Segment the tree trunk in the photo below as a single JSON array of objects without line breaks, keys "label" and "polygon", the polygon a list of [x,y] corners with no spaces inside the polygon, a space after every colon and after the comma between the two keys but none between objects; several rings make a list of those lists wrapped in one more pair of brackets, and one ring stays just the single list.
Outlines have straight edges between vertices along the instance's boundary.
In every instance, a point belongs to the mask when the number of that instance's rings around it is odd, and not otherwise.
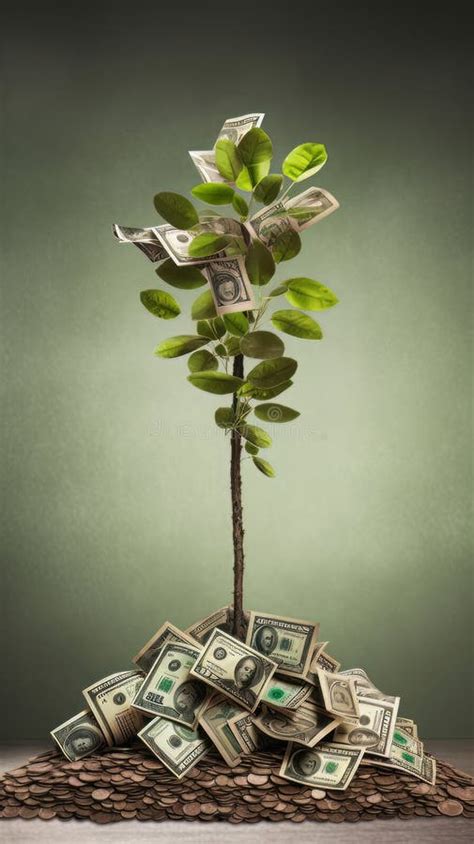
[{"label": "tree trunk", "polygon": [[[244,563],[243,536],[244,537],[242,506],[241,465],[242,439],[236,430],[232,430],[231,439],[231,483],[232,519],[234,562],[233,635],[237,638],[243,638],[243,585]],[[244,378],[243,356],[239,354],[234,357],[233,372],[234,376]],[[238,404],[238,398],[234,393],[232,407],[235,416]]]}]

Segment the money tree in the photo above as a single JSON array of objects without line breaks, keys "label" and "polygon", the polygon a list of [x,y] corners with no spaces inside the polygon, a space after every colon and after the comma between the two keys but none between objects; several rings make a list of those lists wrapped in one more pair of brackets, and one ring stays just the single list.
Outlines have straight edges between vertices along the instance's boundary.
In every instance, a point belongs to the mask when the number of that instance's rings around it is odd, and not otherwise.
[{"label": "money tree", "polygon": [[[276,273],[301,251],[301,233],[337,208],[339,203],[325,190],[314,187],[296,194],[299,185],[316,174],[328,160],[325,145],[309,141],[293,148],[283,161],[280,172],[271,171],[273,152],[271,139],[261,127],[262,113],[226,120],[212,151],[190,152],[203,181],[190,189],[195,202],[177,192],[163,191],[154,196],[154,207],[166,223],[141,230],[115,226],[115,235],[122,241],[135,243],[155,264],[157,277],[167,285],[180,290],[183,297],[198,288],[205,288],[190,302],[190,315],[195,327],[194,333],[178,334],[161,342],[154,351],[159,358],[187,357],[187,380],[192,387],[230,399],[215,409],[214,421],[229,440],[233,555],[233,634],[241,638],[243,631],[244,538],[241,465],[245,457],[264,477],[273,478],[276,470],[264,456],[272,443],[270,433],[253,420],[274,424],[289,423],[300,415],[296,409],[275,400],[291,388],[298,364],[294,358],[286,356],[282,333],[307,341],[320,341],[323,335],[319,324],[307,313],[332,308],[338,301],[334,293],[322,283],[309,277],[291,276],[275,280]],[[141,302],[153,316],[167,320],[176,319],[183,310],[174,295],[159,286],[140,293]]]}]

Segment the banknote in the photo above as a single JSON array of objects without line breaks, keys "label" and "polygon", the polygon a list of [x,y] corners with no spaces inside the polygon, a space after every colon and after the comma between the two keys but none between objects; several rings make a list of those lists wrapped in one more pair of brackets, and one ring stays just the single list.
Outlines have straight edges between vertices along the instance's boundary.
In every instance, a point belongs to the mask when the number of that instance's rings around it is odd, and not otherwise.
[{"label": "banknote", "polygon": [[394,696],[390,696],[379,690],[371,680],[365,670],[360,668],[350,668],[339,673],[342,675],[353,678],[355,683],[356,693],[358,696],[364,696],[376,699],[374,698],[394,703],[398,699]]},{"label": "banknote", "polygon": [[141,671],[134,670],[113,674],[94,683],[83,690],[83,694],[90,709],[97,720],[109,744],[121,745],[126,743],[130,737],[136,734],[143,724],[143,718],[141,714],[132,708],[132,701],[143,682],[143,675]]},{"label": "banknote", "polygon": [[218,170],[216,163],[214,150],[190,150],[189,154],[201,178],[205,182],[225,182],[225,180]]},{"label": "banknote", "polygon": [[256,307],[251,284],[247,274],[243,257],[230,260],[221,260],[217,262],[211,261],[203,267],[203,273],[209,282],[217,313],[220,315],[240,311],[251,310]]},{"label": "banknote", "polygon": [[83,710],[51,731],[50,735],[59,746],[64,755],[71,761],[76,761],[95,752],[100,750],[106,746],[107,742],[95,718],[89,710]]},{"label": "banknote", "polygon": [[213,630],[217,627],[229,633],[229,607],[225,606],[188,627],[185,632],[194,639],[202,644],[206,643]]},{"label": "banknote", "polygon": [[253,716],[248,713],[243,714],[238,714],[228,720],[228,725],[240,745],[243,754],[251,754],[261,746],[260,738],[260,734],[255,725],[253,720]]},{"label": "banknote", "polygon": [[398,716],[396,720],[396,727],[402,727],[407,733],[415,738],[418,738],[418,728],[416,724],[413,720]]},{"label": "banknote", "polygon": [[319,624],[281,616],[251,612],[247,633],[246,642],[258,651],[278,663],[278,673],[293,676],[304,677],[309,669],[319,630]]},{"label": "banknote", "polygon": [[399,703],[399,697],[394,703],[368,698],[359,697],[359,704],[360,714],[358,724],[344,721],[338,726],[334,736],[334,741],[350,746],[370,749],[370,753],[385,757],[389,757],[394,732]]},{"label": "banknote", "polygon": [[195,664],[191,670],[191,674],[201,679],[206,683],[221,691],[227,696],[239,703],[246,709],[254,711],[260,700],[271,677],[277,668],[277,664],[244,643],[217,628],[213,633],[199,655]]},{"label": "banknote", "polygon": [[144,253],[149,259],[153,263],[166,259],[169,255],[154,232],[152,228],[137,228],[120,226],[114,223],[113,228],[113,233],[118,240],[123,243],[132,243]]},{"label": "banknote", "polygon": [[203,710],[208,696],[206,686],[190,676],[190,670],[199,655],[199,646],[180,642],[168,641],[162,648],[151,669],[133,700],[133,706],[149,714],[162,716],[185,724],[192,728],[196,727],[198,716]]},{"label": "banknote", "polygon": [[289,742],[279,773],[281,777],[314,787],[333,790],[343,790],[347,788],[359,766],[364,753],[363,749],[348,748],[344,745],[328,742],[309,748],[304,748]]},{"label": "banknote", "polygon": [[306,676],[307,681],[315,685],[320,685],[317,676],[317,669],[320,668],[326,671],[334,673],[339,671],[341,663],[327,653],[325,649],[329,642],[318,642],[313,651],[309,670]]},{"label": "banknote", "polygon": [[259,239],[270,249],[274,246],[276,241],[281,235],[285,234],[290,230],[298,231],[298,223],[287,215],[286,208],[284,201],[278,201],[271,205],[264,207],[255,215],[249,221],[248,226],[253,234],[256,234]]},{"label": "banknote", "polygon": [[392,745],[389,758],[373,757],[368,750],[367,757],[363,760],[367,764],[372,764],[380,767],[393,768],[397,770],[402,770],[430,784],[434,784],[436,779],[436,762],[432,757],[424,753],[422,747],[420,752],[410,752],[406,747],[405,740],[399,741],[394,734]]},{"label": "banknote", "polygon": [[[220,131],[216,140],[226,139],[231,141],[237,145],[243,136],[252,128],[260,126],[264,117],[264,113],[256,113],[232,118],[227,118]],[[201,177],[206,182],[225,182],[216,166],[214,150],[201,150],[188,152]]]},{"label": "banknote", "polygon": [[164,644],[169,641],[173,640],[178,642],[187,643],[192,645],[196,643],[193,638],[188,632],[184,632],[180,630],[167,620],[156,632],[132,660],[146,673],[150,670]]},{"label": "banknote", "polygon": [[[203,265],[203,258],[194,258],[188,255],[189,247],[192,241],[197,235],[210,232],[223,236],[227,235],[233,238],[242,238],[242,228],[239,222],[233,218],[213,217],[192,229],[186,230],[181,230],[169,224],[163,224],[152,229],[166,251],[166,257],[171,257],[177,265]],[[230,247],[212,256],[212,261],[228,260],[229,253],[233,254],[236,249]]]},{"label": "banknote", "polygon": [[290,218],[296,222],[298,231],[302,231],[335,211],[339,208],[339,203],[332,194],[327,191],[317,187],[311,187],[302,193],[291,198],[287,198],[284,200],[286,211]]},{"label": "banknote", "polygon": [[212,745],[208,737],[199,730],[193,730],[185,726],[160,717],[156,717],[145,725],[143,729],[138,733],[138,737],[143,741],[157,758],[179,779],[186,775],[209,751]]},{"label": "banknote", "polygon": [[[416,737],[412,735],[406,730],[401,727],[396,725],[393,735],[393,743],[401,749],[403,749],[409,752],[420,756],[423,754],[424,746],[422,741]],[[371,748],[370,753],[374,752]]]},{"label": "banknote", "polygon": [[318,668],[317,673],[325,707],[327,711],[332,713],[347,720],[359,719],[360,711],[359,704],[356,692],[354,678],[347,676],[342,676],[338,673],[330,673]]},{"label": "banknote", "polygon": [[267,686],[264,694],[261,699],[263,703],[267,703],[271,708],[282,708],[292,710],[296,710],[309,696],[312,692],[312,686],[302,681],[294,680],[290,681],[274,675]]},{"label": "banknote", "polygon": [[230,767],[237,765],[241,757],[243,749],[235,734],[229,727],[229,720],[234,717],[241,718],[247,714],[243,709],[218,692],[211,700],[204,711],[199,717],[199,725],[207,734],[219,752]]},{"label": "banknote", "polygon": [[283,741],[293,741],[311,747],[317,744],[340,724],[340,719],[330,715],[323,710],[310,703],[302,703],[297,711],[274,711],[263,705],[260,711],[252,716],[255,726],[267,735],[276,740]]}]

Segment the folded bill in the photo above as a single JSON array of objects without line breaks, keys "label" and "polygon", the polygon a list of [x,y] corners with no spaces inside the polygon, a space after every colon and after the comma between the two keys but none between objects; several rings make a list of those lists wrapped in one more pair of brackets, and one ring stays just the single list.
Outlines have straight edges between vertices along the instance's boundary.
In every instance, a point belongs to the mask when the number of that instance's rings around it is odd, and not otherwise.
[{"label": "folded bill", "polygon": [[350,677],[354,680],[355,684],[356,693],[358,697],[369,697],[373,699],[378,699],[390,702],[395,703],[397,699],[395,696],[387,695],[383,692],[379,690],[371,680],[365,670],[360,668],[350,668],[338,673],[344,676]]},{"label": "folded bill", "polygon": [[422,748],[419,752],[410,752],[406,747],[404,740],[400,741],[396,735],[399,730],[395,731],[390,753],[390,757],[387,759],[374,756],[368,751],[363,763],[375,765],[379,767],[392,768],[396,770],[401,770],[421,780],[433,785],[436,780],[436,763],[435,759],[424,753]]},{"label": "folded bill", "polygon": [[279,774],[284,778],[314,787],[333,790],[345,790],[350,783],[362,759],[364,751],[360,749],[354,749],[333,743],[324,743],[311,748],[302,748],[289,742]]},{"label": "folded bill", "polygon": [[139,228],[120,226],[114,223],[113,228],[113,233],[118,240],[123,243],[132,243],[143,252],[152,263],[155,263],[169,257],[168,254],[152,228]]},{"label": "folded bill", "polygon": [[319,624],[276,615],[251,612],[247,631],[246,642],[258,651],[278,663],[278,673],[291,676],[304,677],[309,670],[312,656],[319,630]]},{"label": "folded bill", "polygon": [[206,643],[213,630],[218,627],[226,632],[230,632],[229,627],[229,606],[225,606],[188,627],[185,633],[200,643]]},{"label": "folded bill", "polygon": [[393,703],[365,697],[358,697],[360,714],[358,723],[344,721],[338,726],[334,738],[336,742],[350,746],[364,748],[377,755],[388,757],[390,753],[395,727],[399,703],[399,698]]},{"label": "folded bill", "polygon": [[109,745],[117,744],[118,745],[124,744],[143,726],[143,716],[132,707],[132,701],[143,682],[144,678],[142,672],[134,670],[113,674],[94,683],[83,690],[83,694],[89,707],[100,726]]},{"label": "folded bill", "polygon": [[409,734],[415,738],[418,738],[418,729],[416,724],[413,720],[398,716],[396,720],[396,726],[402,728]]},{"label": "folded bill", "polygon": [[[237,145],[243,136],[252,128],[260,126],[264,117],[264,113],[256,113],[233,118],[226,119],[220,131],[216,140],[226,139],[231,141]],[[216,165],[214,148],[213,150],[209,150],[189,151],[189,154],[201,177],[206,182],[225,182]]]},{"label": "folded bill", "polygon": [[264,694],[261,700],[273,708],[295,710],[309,697],[312,692],[312,686],[302,681],[294,680],[290,681],[276,675],[274,675],[267,686]]},{"label": "folded bill", "polygon": [[256,307],[252,287],[248,277],[243,257],[230,260],[210,261],[202,269],[203,274],[209,282],[217,313],[221,315],[233,312],[251,310]]},{"label": "folded bill", "polygon": [[100,750],[106,746],[107,742],[95,718],[89,710],[83,710],[53,730],[49,733],[69,761],[76,761],[82,758]]},{"label": "folded bill", "polygon": [[291,198],[285,199],[285,205],[286,211],[290,218],[296,222],[298,231],[302,231],[335,211],[339,208],[339,203],[332,194],[322,188],[312,187],[302,193]]},{"label": "folded bill", "polygon": [[319,668],[332,673],[336,673],[340,670],[341,663],[327,653],[325,649],[329,642],[318,642],[314,649],[311,660],[310,668],[306,676],[307,681],[315,685],[320,685],[317,676],[317,669]]},{"label": "folded bill", "polygon": [[179,779],[186,775],[209,751],[212,745],[208,737],[198,730],[193,730],[181,724],[175,723],[164,718],[158,717],[150,721],[137,735],[161,762]]},{"label": "folded bill", "polygon": [[330,673],[317,668],[317,674],[324,703],[326,710],[346,720],[358,719],[360,712],[359,704],[355,688],[355,681],[350,677],[346,676],[342,676],[338,673]]},{"label": "folded bill", "polygon": [[280,741],[293,741],[311,747],[317,744],[340,724],[340,719],[335,718],[311,703],[303,703],[297,711],[280,710],[276,712],[264,705],[259,712],[253,715],[253,721],[256,727],[271,738]]},{"label": "folded bill", "polygon": [[146,673],[150,670],[164,644],[169,641],[173,641],[195,645],[196,642],[190,633],[181,631],[167,620],[148,641],[132,660]]},{"label": "folded bill", "polygon": [[[197,265],[203,265],[204,258],[193,258],[188,254],[189,247],[195,237],[201,234],[210,232],[235,239],[242,239],[243,235],[241,224],[233,218],[213,217],[201,223],[193,229],[181,230],[169,224],[164,224],[153,228],[154,233],[166,251],[166,257],[171,257],[178,266]],[[212,261],[227,260],[235,255],[235,246],[231,245],[220,252],[212,256]],[[205,261],[211,260],[208,257]]]},{"label": "folded bill", "polygon": [[233,731],[229,727],[230,718],[240,718],[248,714],[242,709],[219,692],[212,698],[204,711],[199,717],[199,725],[207,734],[219,752],[230,767],[237,765],[244,750]]},{"label": "folded bill", "polygon": [[229,728],[234,735],[242,750],[242,754],[249,754],[255,751],[261,746],[260,735],[253,721],[253,716],[249,713],[239,714],[232,717],[228,722]]}]

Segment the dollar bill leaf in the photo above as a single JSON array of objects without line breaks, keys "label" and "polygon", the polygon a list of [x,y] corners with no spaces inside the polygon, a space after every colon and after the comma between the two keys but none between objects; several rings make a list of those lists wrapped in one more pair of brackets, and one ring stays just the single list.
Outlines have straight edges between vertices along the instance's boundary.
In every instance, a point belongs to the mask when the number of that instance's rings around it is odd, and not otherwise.
[{"label": "dollar bill leaf", "polygon": [[254,408],[255,414],[260,420],[275,423],[282,423],[294,420],[301,414],[299,412],[286,406],[271,402],[258,405]]},{"label": "dollar bill leaf", "polygon": [[179,229],[186,230],[191,228],[199,222],[198,214],[192,203],[185,197],[177,193],[171,192],[160,192],[154,196],[154,204],[157,211],[167,222]]},{"label": "dollar bill leaf", "polygon": [[240,338],[232,336],[225,340],[225,344],[227,351],[228,356],[234,357],[240,353]]},{"label": "dollar bill leaf", "polygon": [[261,179],[256,186],[253,193],[256,200],[266,205],[271,204],[277,197],[282,185],[283,177],[279,174],[269,174]]},{"label": "dollar bill leaf", "polygon": [[249,321],[243,312],[233,312],[235,313],[226,314],[223,318],[225,326],[228,332],[236,337],[242,337],[247,334],[249,327]]},{"label": "dollar bill leaf", "polygon": [[243,167],[236,181],[236,186],[240,189],[245,191],[252,192],[254,189],[263,178],[268,175],[270,167],[270,159],[247,167]]},{"label": "dollar bill leaf", "polygon": [[249,208],[248,204],[244,198],[235,192],[233,197],[232,204],[234,209],[240,216],[245,217],[248,215]]},{"label": "dollar bill leaf", "polygon": [[268,388],[275,387],[288,381],[293,376],[296,371],[298,366],[297,361],[291,358],[284,357],[280,357],[272,360],[264,360],[251,370],[246,379],[254,386],[258,388]]},{"label": "dollar bill leaf", "polygon": [[248,396],[259,401],[267,401],[276,397],[293,385],[293,381],[289,380],[281,384],[271,388],[257,388],[249,384],[245,385],[243,389],[247,386],[250,388],[248,392]]},{"label": "dollar bill leaf", "polygon": [[162,263],[156,270],[157,275],[165,282],[176,288],[183,289],[194,289],[204,285],[208,282],[201,271],[195,266],[179,266],[170,258]]},{"label": "dollar bill leaf", "polygon": [[206,232],[200,234],[193,238],[188,248],[188,255],[195,258],[207,257],[215,254],[223,250],[230,243],[230,238],[226,236],[220,235],[210,232]]},{"label": "dollar bill leaf", "polygon": [[246,442],[245,447],[245,451],[246,449],[247,453],[253,456],[257,455],[259,452],[259,448],[253,444],[249,442]]},{"label": "dollar bill leaf", "polygon": [[285,295],[286,299],[293,305],[304,310],[310,310],[317,311],[326,309],[331,307],[338,303],[337,297],[330,289],[316,281],[303,277],[288,280],[288,289]]},{"label": "dollar bill leaf", "polygon": [[192,188],[191,193],[197,198],[212,205],[224,205],[232,203],[235,193],[232,187],[222,182],[210,182],[208,183],[201,183]]},{"label": "dollar bill leaf", "polygon": [[215,421],[218,427],[226,429],[232,428],[234,421],[234,415],[231,407],[219,407],[215,412]]},{"label": "dollar bill leaf", "polygon": [[251,242],[245,258],[245,266],[251,283],[260,286],[267,284],[272,277],[275,271],[275,263],[271,252],[260,240],[256,239]]},{"label": "dollar bill leaf", "polygon": [[303,339],[320,340],[323,336],[322,331],[318,323],[309,316],[293,310],[280,310],[273,313],[271,320],[274,327],[283,332]]},{"label": "dollar bill leaf", "polygon": [[272,465],[267,461],[259,457],[254,457],[253,460],[254,465],[266,476],[272,478],[276,476],[276,473]]},{"label": "dollar bill leaf", "polygon": [[191,312],[191,319],[201,321],[215,318],[217,316],[213,298],[209,288],[199,295],[192,305]]},{"label": "dollar bill leaf", "polygon": [[282,168],[282,172],[293,181],[298,182],[302,181],[310,177],[320,170],[327,160],[327,153],[324,145],[317,143],[305,143],[296,147],[288,154],[283,163]]},{"label": "dollar bill leaf", "polygon": [[155,350],[155,355],[165,358],[172,358],[184,355],[194,351],[207,343],[207,339],[199,336],[191,335],[179,335],[167,339],[158,345]]},{"label": "dollar bill leaf", "polygon": [[238,151],[243,164],[247,167],[265,162],[271,159],[273,152],[271,139],[264,130],[259,127],[253,127],[242,137],[238,145]]},{"label": "dollar bill leaf", "polygon": [[281,357],[285,349],[284,344],[278,336],[271,332],[265,331],[254,331],[242,337],[240,344],[241,351],[245,356],[254,358],[269,359]]},{"label": "dollar bill leaf", "polygon": [[221,372],[211,371],[202,371],[204,372],[195,373],[188,376],[188,381],[196,387],[204,391],[220,395],[233,393],[242,385],[243,381],[241,378]]},{"label": "dollar bill leaf", "polygon": [[238,427],[238,430],[242,437],[259,448],[266,448],[271,446],[272,442],[271,436],[263,429],[257,426],[246,424]]},{"label": "dollar bill leaf", "polygon": [[188,359],[188,367],[191,372],[196,372],[213,370],[217,370],[219,364],[217,359],[212,353],[205,349],[200,349],[200,350],[193,352]]},{"label": "dollar bill leaf", "polygon": [[150,289],[140,292],[140,299],[145,308],[156,317],[163,319],[169,319],[176,318],[181,312],[179,305],[171,294],[157,289]]},{"label": "dollar bill leaf", "polygon": [[276,263],[292,259],[301,251],[301,239],[297,231],[289,228],[288,230],[278,235],[273,242],[271,248],[272,254]]},{"label": "dollar bill leaf", "polygon": [[217,142],[215,148],[215,159],[217,168],[221,176],[229,182],[235,182],[243,166],[243,163],[236,145],[228,139],[222,139]]}]

